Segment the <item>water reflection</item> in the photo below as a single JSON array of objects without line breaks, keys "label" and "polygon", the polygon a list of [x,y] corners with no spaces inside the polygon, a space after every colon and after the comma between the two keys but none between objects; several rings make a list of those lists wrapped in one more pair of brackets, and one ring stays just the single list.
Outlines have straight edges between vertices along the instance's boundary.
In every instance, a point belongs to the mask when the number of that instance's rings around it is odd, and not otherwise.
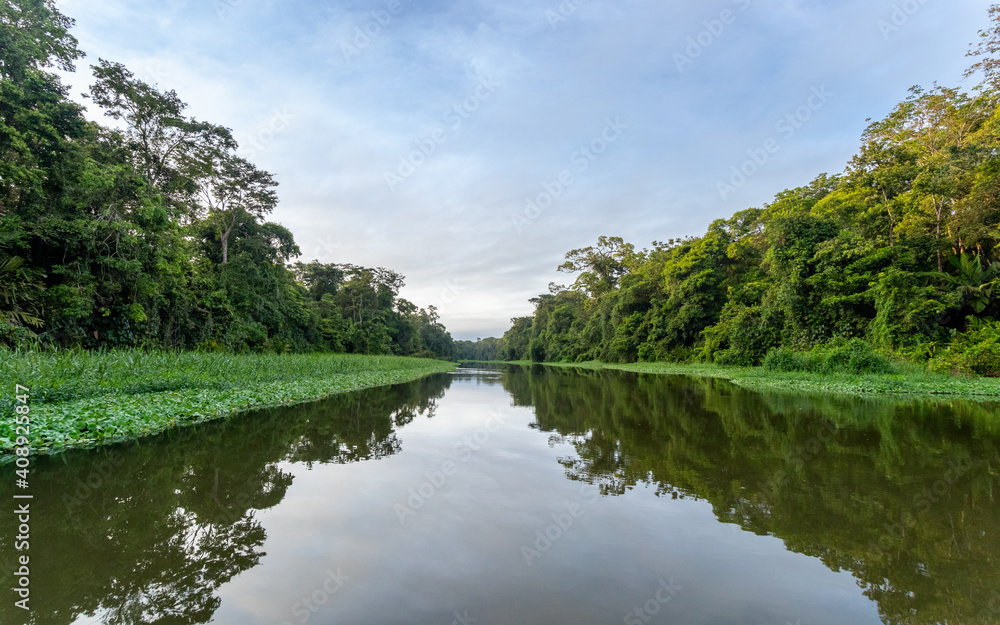
[{"label": "water reflection", "polygon": [[[67,624],[86,614],[90,621],[119,625],[147,623],[209,623],[221,603],[216,591],[235,576],[260,564],[267,534],[255,515],[280,504],[293,480],[286,463],[341,464],[386,458],[402,449],[395,430],[421,415],[433,416],[435,404],[451,383],[450,376],[436,376],[411,384],[360,392],[293,409],[279,409],[181,431],[137,444],[117,446],[98,452],[73,453],[57,459],[40,459],[33,470],[31,544],[31,615],[3,605],[0,623]],[[12,467],[0,471],[0,499],[11,501]],[[5,529],[0,535],[0,554],[13,554],[13,536]],[[11,581],[9,566],[0,576],[6,588]]]},{"label": "water reflection", "polygon": [[[622,623],[634,606],[657,611],[655,622],[716,623],[1000,623],[1000,466],[998,406],[964,402],[882,401],[751,393],[720,381],[559,369],[508,367],[433,376],[414,383],[342,396],[308,406],[268,411],[128,445],[39,461],[32,473],[32,624],[241,623],[317,622],[446,625],[466,613],[484,623]],[[341,567],[350,580],[322,605],[305,611],[301,600]],[[0,498],[10,501],[13,468],[0,469]],[[0,624],[26,622],[7,603],[0,611]],[[0,554],[12,554],[12,532],[0,530]],[[414,513],[400,518],[402,503]]]},{"label": "water reflection", "polygon": [[661,496],[697,498],[711,503],[716,517],[759,534],[780,537],[790,550],[819,558],[832,570],[849,570],[878,608],[885,624],[1000,623],[1000,452],[1000,406],[994,403],[875,400],[751,393],[722,381],[651,377],[611,371],[513,369],[503,379],[518,405],[533,405],[540,430],[556,434],[572,443],[576,453],[561,460],[570,479],[601,484],[603,493],[618,496],[640,483],[655,485]]}]

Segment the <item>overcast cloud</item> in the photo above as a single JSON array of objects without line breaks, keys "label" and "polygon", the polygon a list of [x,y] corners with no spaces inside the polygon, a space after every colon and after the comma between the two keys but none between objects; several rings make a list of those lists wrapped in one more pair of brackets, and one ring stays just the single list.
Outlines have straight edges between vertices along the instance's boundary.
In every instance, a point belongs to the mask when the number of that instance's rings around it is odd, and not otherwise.
[{"label": "overcast cloud", "polygon": [[[89,65],[101,58],[123,62],[141,78],[178,92],[195,117],[232,127],[246,155],[279,179],[281,204],[272,218],[293,231],[306,259],[390,267],[408,277],[403,295],[423,307],[434,303],[456,339],[501,335],[512,317],[530,314],[529,298],[571,278],[554,270],[567,250],[592,244],[602,234],[623,236],[641,248],[654,241],[702,233],[713,220],[768,201],[781,190],[806,184],[820,173],[840,173],[857,148],[867,119],[884,117],[913,84],[961,85],[969,45],[986,24],[989,1],[955,0],[717,0],[682,2],[643,0],[489,1],[345,0],[338,2],[251,0],[180,1],[63,0],[61,10],[78,21],[74,32],[88,56],[66,80],[78,95],[90,85]],[[733,177],[734,166],[754,173]]]}]

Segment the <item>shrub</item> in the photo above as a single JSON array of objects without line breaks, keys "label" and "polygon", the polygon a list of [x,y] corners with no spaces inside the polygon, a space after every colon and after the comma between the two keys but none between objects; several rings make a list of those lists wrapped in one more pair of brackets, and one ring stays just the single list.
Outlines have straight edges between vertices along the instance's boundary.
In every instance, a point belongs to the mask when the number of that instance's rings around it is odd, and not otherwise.
[{"label": "shrub", "polygon": [[972,318],[970,322],[970,329],[963,333],[956,334],[950,343],[930,361],[930,368],[936,372],[971,373],[988,377],[1000,377],[1000,322],[984,321]]},{"label": "shrub", "polygon": [[846,341],[840,339],[823,346],[819,346],[808,352],[796,352],[781,348],[770,350],[764,360],[763,365],[766,370],[788,372],[796,371],[824,373],[843,373],[859,375],[868,374],[886,374],[897,373],[897,368],[890,358],[875,351],[871,345],[862,339]]},{"label": "shrub", "polygon": [[874,374],[888,374],[897,372],[897,368],[891,359],[877,352],[868,342],[861,339],[853,339],[847,342],[839,344],[833,343],[823,362],[820,370],[825,373]]},{"label": "shrub", "polygon": [[38,343],[39,339],[35,333],[26,327],[10,324],[0,319],[0,347],[6,347],[14,349],[27,349]]},{"label": "shrub", "polygon": [[795,352],[782,348],[777,348],[768,352],[763,361],[763,366],[765,370],[782,372],[805,371],[809,370],[808,363],[801,353]]}]

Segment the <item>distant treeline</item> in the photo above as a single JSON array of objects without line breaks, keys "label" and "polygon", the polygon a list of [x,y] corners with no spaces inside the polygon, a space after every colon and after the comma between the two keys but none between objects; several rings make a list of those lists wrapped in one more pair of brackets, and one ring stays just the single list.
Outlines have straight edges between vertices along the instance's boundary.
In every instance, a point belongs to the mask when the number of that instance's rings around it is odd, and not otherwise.
[{"label": "distant treeline", "polygon": [[[1000,375],[1000,118],[1000,4],[990,8],[991,25],[970,55],[976,60],[966,76],[983,78],[983,84],[968,92],[937,86],[927,91],[918,87],[884,119],[870,124],[862,138],[861,149],[841,176],[822,175],[807,186],[782,192],[765,208],[752,208],[713,223],[703,236],[658,242],[640,251],[618,237],[600,237],[596,246],[570,251],[559,270],[578,274],[573,286],[550,285],[550,292],[534,298],[535,313],[515,320],[503,338],[458,345],[465,358],[548,361],[694,361],[747,365],[761,364],[771,351],[831,350],[850,344],[855,352],[873,348],[925,363],[938,370]],[[782,358],[783,363],[818,360]]]},{"label": "distant treeline", "polygon": [[74,21],[60,13],[52,0],[10,0],[0,3],[0,345],[40,344],[94,348],[135,346],[253,351],[329,351],[452,357],[453,343],[432,306],[424,310],[398,296],[404,278],[395,272],[346,264],[292,263],[301,254],[290,231],[265,219],[277,205],[276,180],[239,154],[230,129],[185,116],[186,105],[177,94],[143,82],[122,65],[103,60],[93,67],[95,81],[87,97],[123,127],[117,131],[86,120],[57,77],[43,69],[55,66],[68,71],[83,54],[68,31]]}]

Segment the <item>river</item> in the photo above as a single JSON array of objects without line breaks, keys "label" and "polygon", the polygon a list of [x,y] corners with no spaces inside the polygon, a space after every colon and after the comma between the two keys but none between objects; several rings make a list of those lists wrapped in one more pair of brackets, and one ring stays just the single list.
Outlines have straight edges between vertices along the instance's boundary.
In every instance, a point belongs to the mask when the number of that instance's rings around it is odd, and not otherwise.
[{"label": "river", "polygon": [[[642,623],[787,625],[1000,623],[1000,408],[997,404],[759,394],[714,380],[535,367],[468,369],[292,408],[267,410],[102,450],[38,459],[32,470],[30,615],[13,607],[13,591],[0,608],[3,624],[143,623],[453,625]],[[10,588],[15,520],[11,515],[0,534],[3,588]],[[12,501],[14,468],[0,468],[0,497]]]}]

